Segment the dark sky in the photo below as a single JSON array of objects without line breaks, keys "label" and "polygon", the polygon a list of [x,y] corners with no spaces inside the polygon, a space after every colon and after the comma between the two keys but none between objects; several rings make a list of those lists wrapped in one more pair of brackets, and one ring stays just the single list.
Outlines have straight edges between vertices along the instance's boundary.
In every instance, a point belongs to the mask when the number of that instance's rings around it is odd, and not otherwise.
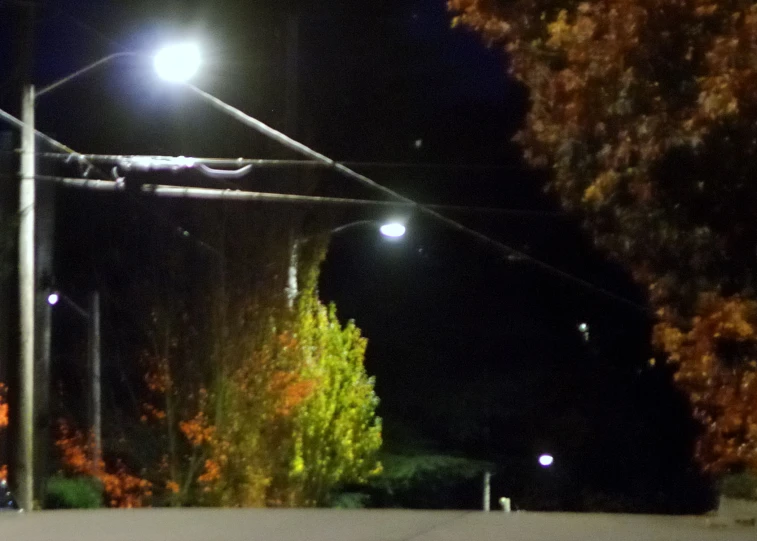
[{"label": "dark sky", "polygon": [[[542,482],[534,462],[541,451],[554,453],[559,467],[551,486],[563,498],[586,491],[622,494],[631,499],[664,492],[668,506],[692,483],[687,455],[690,432],[686,411],[672,389],[666,369],[649,369],[647,339],[651,323],[646,314],[606,295],[524,261],[510,261],[495,250],[427,219],[411,218],[407,237],[389,244],[368,228],[353,227],[335,235],[322,273],[321,296],[336,302],[342,318],[354,318],[369,339],[368,370],[376,376],[390,440],[425,441],[433,448],[519,467],[519,483]],[[593,251],[573,217],[560,215],[558,206],[543,194],[544,174],[528,171],[509,139],[523,121],[527,102],[526,92],[506,76],[505,59],[466,31],[452,30],[443,0],[420,0],[413,2],[300,2],[297,138],[331,157],[342,160],[448,164],[444,167],[395,168],[372,166],[359,169],[375,180],[424,202],[538,211],[529,215],[472,212],[451,215],[460,221],[556,267],[639,304],[645,302],[626,274]],[[93,60],[120,49],[149,50],[169,37],[197,35],[206,46],[208,67],[196,84],[273,126],[283,129],[286,85],[286,14],[280,2],[120,2],[64,0],[47,5],[37,27],[35,78],[39,87]],[[285,155],[244,128],[196,102],[188,93],[155,82],[143,62],[119,61],[40,100],[37,126],[80,151],[260,157]],[[13,110],[9,61],[0,57],[0,103]],[[332,188],[338,193],[368,196],[345,182]],[[590,324],[590,341],[584,342],[576,327],[581,321]],[[467,163],[489,168],[460,168]],[[355,212],[346,221],[365,217]]]}]

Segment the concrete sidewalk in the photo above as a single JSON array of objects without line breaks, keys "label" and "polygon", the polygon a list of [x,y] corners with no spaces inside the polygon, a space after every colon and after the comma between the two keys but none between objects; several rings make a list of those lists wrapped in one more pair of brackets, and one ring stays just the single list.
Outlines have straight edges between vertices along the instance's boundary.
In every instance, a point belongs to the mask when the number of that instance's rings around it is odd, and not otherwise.
[{"label": "concrete sidewalk", "polygon": [[641,541],[757,540],[757,528],[716,521],[712,518],[601,514],[469,512],[390,510],[288,510],[145,509],[138,510],[60,511],[0,514],[0,541],[301,541],[479,541],[490,540],[527,541],[549,540],[562,541]]}]

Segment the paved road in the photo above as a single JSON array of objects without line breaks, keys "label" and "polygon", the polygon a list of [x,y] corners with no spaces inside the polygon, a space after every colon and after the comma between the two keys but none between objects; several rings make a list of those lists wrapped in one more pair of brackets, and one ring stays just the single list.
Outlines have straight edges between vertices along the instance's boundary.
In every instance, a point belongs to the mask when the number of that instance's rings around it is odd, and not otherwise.
[{"label": "paved road", "polygon": [[0,513],[0,541],[332,541],[482,541],[489,540],[516,541],[699,541],[709,540],[726,541],[757,540],[757,527],[701,517],[684,517],[546,513],[452,512],[387,510],[267,510],[154,509],[146,510],[56,511],[21,514]]}]

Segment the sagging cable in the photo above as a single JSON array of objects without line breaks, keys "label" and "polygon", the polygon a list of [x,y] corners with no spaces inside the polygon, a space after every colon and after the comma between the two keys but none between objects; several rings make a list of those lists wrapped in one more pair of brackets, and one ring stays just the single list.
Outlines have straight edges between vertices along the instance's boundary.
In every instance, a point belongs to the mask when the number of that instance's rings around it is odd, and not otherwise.
[{"label": "sagging cable", "polygon": [[200,162],[195,168],[208,177],[219,179],[238,179],[243,177],[250,173],[253,168],[252,164],[247,165],[236,170],[230,170],[214,169]]}]

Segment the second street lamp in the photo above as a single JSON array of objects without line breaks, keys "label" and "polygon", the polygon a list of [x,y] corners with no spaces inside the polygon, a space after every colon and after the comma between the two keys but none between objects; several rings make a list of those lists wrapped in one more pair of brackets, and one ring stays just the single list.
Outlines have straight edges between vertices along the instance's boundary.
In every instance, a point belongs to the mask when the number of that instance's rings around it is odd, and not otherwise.
[{"label": "second street lamp", "polygon": [[[83,308],[70,298],[61,292],[53,290],[48,293],[47,298],[48,310],[62,301],[87,321],[88,337],[87,373],[89,378],[87,407],[90,427],[92,432],[92,461],[95,472],[99,471],[99,466],[102,456],[102,426],[101,387],[101,341],[100,322],[101,322],[99,293],[95,291],[90,293],[88,310]],[[44,355],[49,361],[50,355],[50,342],[49,337],[44,345]]]},{"label": "second street lamp", "polygon": [[[363,220],[358,220],[335,227],[328,232],[329,235],[334,235],[348,229],[365,225],[378,225],[379,232],[386,238],[395,241],[404,236],[406,229],[405,225],[397,221]],[[293,307],[299,290],[298,283],[298,265],[301,245],[306,242],[312,239],[312,237],[299,240],[294,240],[291,247],[286,291],[289,308]]]}]

